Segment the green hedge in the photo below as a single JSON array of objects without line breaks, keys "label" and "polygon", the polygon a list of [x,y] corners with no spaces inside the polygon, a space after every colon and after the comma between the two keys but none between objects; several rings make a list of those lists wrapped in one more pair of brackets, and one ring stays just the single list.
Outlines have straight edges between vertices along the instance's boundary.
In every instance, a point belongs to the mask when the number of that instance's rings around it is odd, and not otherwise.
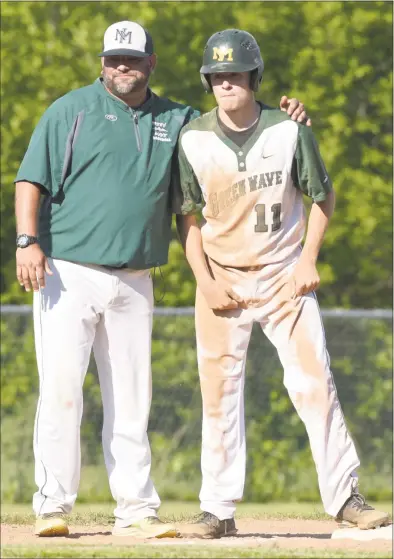
[{"label": "green hedge", "polygon": [[[333,372],[347,424],[358,448],[362,464],[360,469],[361,489],[372,499],[392,500],[392,323],[388,320],[342,318],[324,318]],[[153,399],[149,431],[153,457],[153,477],[162,499],[197,500],[201,480],[200,467],[201,402],[196,364],[194,333],[194,320],[192,316],[155,316],[154,325],[153,362]],[[252,501],[284,500],[315,501],[319,499],[316,474],[304,428],[292,406],[282,382],[282,370],[273,347],[256,327],[253,332],[249,350],[245,395],[248,455],[245,500]],[[38,386],[30,316],[6,315],[1,321],[2,347],[2,385],[1,502],[30,502],[34,489],[33,455],[31,443]],[[85,382],[84,418],[82,425],[83,468],[79,501],[106,501],[111,499],[101,449],[102,405],[95,367],[92,361]]]}]

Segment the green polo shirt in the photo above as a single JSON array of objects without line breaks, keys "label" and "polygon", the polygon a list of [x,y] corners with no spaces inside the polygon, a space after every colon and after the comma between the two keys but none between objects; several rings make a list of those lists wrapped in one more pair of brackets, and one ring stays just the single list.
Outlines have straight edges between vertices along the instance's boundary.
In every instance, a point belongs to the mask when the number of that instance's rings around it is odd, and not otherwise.
[{"label": "green polo shirt", "polygon": [[108,92],[98,78],[92,85],[71,92],[54,102],[43,115],[35,130],[15,180],[36,183],[42,186],[44,195],[40,209],[39,230],[39,241],[45,255],[75,262],[138,269],[144,269],[167,263],[171,231],[171,213],[175,211],[172,172],[177,159],[173,156],[181,127],[200,114],[189,107],[157,96],[149,90],[149,99],[135,111]]}]

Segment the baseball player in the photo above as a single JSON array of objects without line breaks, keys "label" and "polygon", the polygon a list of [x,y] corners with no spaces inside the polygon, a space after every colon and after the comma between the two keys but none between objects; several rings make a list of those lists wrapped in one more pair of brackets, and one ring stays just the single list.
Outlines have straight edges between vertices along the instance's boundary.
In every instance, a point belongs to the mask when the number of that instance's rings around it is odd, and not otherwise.
[{"label": "baseball player", "polygon": [[[82,388],[92,348],[99,375],[104,415],[102,442],[111,491],[116,502],[114,534],[138,537],[173,537],[178,533],[172,524],[161,522],[157,516],[160,500],[150,477],[151,457],[147,431],[151,397],[151,344],[153,297],[150,268],[166,264],[171,233],[172,196],[171,181],[174,151],[181,127],[200,113],[192,108],[155,95],[148,87],[149,78],[156,64],[152,36],[136,22],[122,21],[109,26],[104,35],[104,47],[101,53],[102,75],[93,84],[71,92],[54,102],[45,113],[36,128],[16,178],[17,278],[27,291],[34,290],[34,329],[40,388],[34,432],[35,476],[38,489],[33,498],[33,508],[37,516],[35,532],[38,536],[63,536],[69,533],[67,518],[77,497],[81,459],[79,434],[83,405]],[[281,105],[301,121],[306,115],[298,101],[284,98]]]},{"label": "baseball player", "polygon": [[[193,526],[193,533],[199,537],[214,538],[237,533],[234,518],[236,503],[243,496],[246,457],[243,394],[246,356],[253,323],[258,322],[266,336],[275,346],[284,370],[284,383],[295,407],[306,428],[316,466],[320,491],[325,510],[339,522],[365,529],[377,527],[388,522],[388,515],[369,506],[357,489],[357,471],[359,460],[355,447],[346,427],[330,367],[321,315],[314,291],[320,283],[316,263],[326,229],[334,209],[335,194],[311,129],[291,120],[282,112],[255,101],[254,95],[262,80],[264,64],[254,37],[245,31],[233,29],[215,33],[206,44],[200,74],[205,91],[214,93],[218,107],[182,128],[179,140],[179,161],[183,216],[176,219],[186,255],[197,281],[196,308],[196,327],[198,362],[203,403],[201,516]],[[303,201],[304,194],[313,200],[305,241],[302,245],[306,226]],[[200,229],[193,214],[202,208],[203,222]]]}]

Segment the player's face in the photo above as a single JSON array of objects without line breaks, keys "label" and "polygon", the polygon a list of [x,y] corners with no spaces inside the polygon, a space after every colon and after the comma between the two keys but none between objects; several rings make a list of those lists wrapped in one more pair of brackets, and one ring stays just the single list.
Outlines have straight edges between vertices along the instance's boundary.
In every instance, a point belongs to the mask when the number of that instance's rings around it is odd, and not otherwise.
[{"label": "player's face", "polygon": [[122,96],[143,91],[147,87],[150,75],[155,65],[156,59],[154,55],[147,57],[119,56],[108,56],[102,58],[102,73],[105,86],[114,94],[118,96]]},{"label": "player's face", "polygon": [[238,110],[242,108],[254,99],[252,90],[250,88],[250,72],[230,72],[228,73],[214,73],[210,75],[212,88],[218,105],[220,108],[227,112]]}]

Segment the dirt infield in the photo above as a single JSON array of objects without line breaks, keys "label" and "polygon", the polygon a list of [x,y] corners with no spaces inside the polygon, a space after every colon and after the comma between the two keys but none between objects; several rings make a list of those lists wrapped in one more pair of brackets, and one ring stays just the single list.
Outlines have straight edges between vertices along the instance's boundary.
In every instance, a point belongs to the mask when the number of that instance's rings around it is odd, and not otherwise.
[{"label": "dirt infield", "polygon": [[[1,546],[17,545],[30,546],[38,545],[42,546],[65,545],[111,546],[145,544],[160,546],[173,545],[187,545],[254,548],[258,547],[282,549],[328,549],[354,550],[355,554],[359,552],[375,552],[377,557],[380,552],[390,552],[393,542],[386,540],[358,541],[350,540],[331,540],[331,534],[337,528],[334,521],[305,520],[296,519],[272,520],[239,519],[237,522],[238,532],[236,536],[223,538],[219,540],[205,540],[184,538],[172,539],[139,540],[129,537],[115,537],[111,535],[110,526],[86,526],[70,525],[70,536],[62,538],[37,538],[33,533],[33,527],[28,525],[1,525]],[[178,526],[181,530],[183,524],[179,522]]]}]

